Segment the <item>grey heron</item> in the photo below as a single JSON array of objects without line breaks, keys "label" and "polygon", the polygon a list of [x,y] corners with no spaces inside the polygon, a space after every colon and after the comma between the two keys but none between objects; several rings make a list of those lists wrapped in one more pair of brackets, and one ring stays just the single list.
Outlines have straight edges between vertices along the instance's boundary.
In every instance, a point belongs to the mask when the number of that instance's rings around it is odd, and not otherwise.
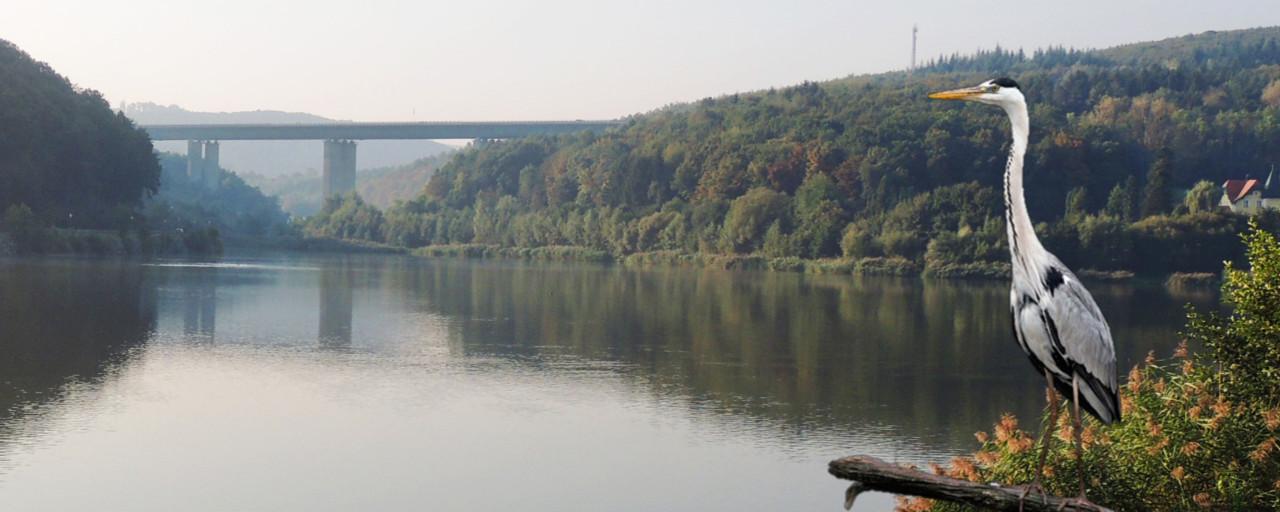
[{"label": "grey heron", "polygon": [[972,87],[929,94],[932,99],[970,101],[1002,107],[1011,123],[1012,146],[1004,174],[1004,197],[1007,233],[1012,262],[1012,280],[1010,299],[1014,337],[1037,371],[1045,376],[1051,417],[1041,437],[1042,446],[1034,480],[1027,490],[1039,489],[1049,441],[1048,432],[1055,428],[1058,410],[1055,389],[1075,405],[1071,411],[1080,477],[1080,502],[1087,503],[1081,443],[1081,407],[1106,425],[1119,421],[1121,414],[1117,392],[1116,358],[1109,326],[1093,298],[1075,275],[1055,256],[1043,247],[1035,233],[1027,211],[1023,190],[1023,163],[1028,144],[1029,124],[1027,104],[1019,85],[1010,78],[997,78]]}]

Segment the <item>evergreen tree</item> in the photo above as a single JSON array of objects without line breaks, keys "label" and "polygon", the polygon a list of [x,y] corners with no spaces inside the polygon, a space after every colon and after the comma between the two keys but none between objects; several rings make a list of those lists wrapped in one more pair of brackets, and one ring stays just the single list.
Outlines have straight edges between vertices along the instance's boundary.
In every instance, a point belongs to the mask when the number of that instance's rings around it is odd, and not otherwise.
[{"label": "evergreen tree", "polygon": [[1123,183],[1117,184],[1110,192],[1107,203],[1104,209],[1105,214],[1115,219],[1126,221],[1131,221],[1133,216],[1133,207],[1134,203],[1133,190],[1136,180],[1131,176]]},{"label": "evergreen tree", "polygon": [[1148,172],[1141,210],[1141,214],[1143,218],[1166,213],[1170,210],[1169,190],[1171,176],[1172,152],[1166,148],[1162,148],[1157,153],[1156,158]]}]

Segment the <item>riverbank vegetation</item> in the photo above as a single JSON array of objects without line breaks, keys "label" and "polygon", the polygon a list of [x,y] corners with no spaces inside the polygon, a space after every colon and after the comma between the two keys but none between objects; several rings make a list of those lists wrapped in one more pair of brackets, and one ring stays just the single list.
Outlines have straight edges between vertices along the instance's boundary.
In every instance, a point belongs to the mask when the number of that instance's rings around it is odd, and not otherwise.
[{"label": "riverbank vegetation", "polygon": [[[1090,499],[1118,510],[1274,510],[1280,508],[1280,343],[1280,244],[1273,235],[1256,228],[1246,234],[1247,266],[1240,268],[1227,264],[1221,299],[1230,313],[1188,312],[1185,338],[1204,347],[1204,352],[1191,352],[1185,343],[1166,359],[1153,354],[1129,372],[1119,391],[1124,421],[1106,427],[1088,420],[1082,436]],[[1032,434],[1021,429],[1016,418],[1006,414],[991,432],[976,433],[980,448],[973,456],[957,458],[947,467],[936,467],[934,471],[973,481],[1019,484],[1031,481],[1038,453]],[[1052,426],[1055,442],[1046,469],[1046,490],[1054,495],[1075,496],[1078,477],[1068,416],[1064,410],[1061,423]],[[953,505],[920,500],[902,500],[904,510],[954,510]]]},{"label": "riverbank vegetation", "polygon": [[[308,233],[366,239],[410,248],[475,244],[517,248],[572,246],[609,253],[615,259],[652,260],[679,254],[699,258],[751,256],[780,261],[842,259],[852,268],[877,268],[876,261],[935,275],[1004,276],[1007,272],[1000,177],[1007,149],[1007,121],[994,109],[966,109],[925,99],[928,91],[971,84],[1001,73],[1016,77],[1029,97],[1033,122],[1027,184],[1030,211],[1048,245],[1074,268],[1154,274],[1216,271],[1224,260],[1239,261],[1243,255],[1235,240],[1247,219],[1217,210],[1217,184],[1228,177],[1263,176],[1280,156],[1273,142],[1280,130],[1280,28],[1203,34],[1091,52],[1053,48],[1029,53],[1001,49],[935,60],[914,74],[887,73],[707,99],[628,118],[625,126],[607,133],[525,138],[464,149],[434,174],[419,197],[378,212],[355,199],[329,206],[308,225]],[[1270,230],[1280,225],[1274,214],[1260,220]]]}]

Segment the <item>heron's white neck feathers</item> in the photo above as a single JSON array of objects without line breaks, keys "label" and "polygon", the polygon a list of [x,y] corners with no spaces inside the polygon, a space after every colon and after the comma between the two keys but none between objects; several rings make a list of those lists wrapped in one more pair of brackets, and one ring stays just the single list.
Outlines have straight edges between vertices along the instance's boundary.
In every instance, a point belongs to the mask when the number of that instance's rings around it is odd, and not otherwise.
[{"label": "heron's white neck feathers", "polygon": [[1035,233],[1027,211],[1023,188],[1023,166],[1029,138],[1029,119],[1025,101],[1019,93],[1016,98],[1002,104],[1010,120],[1013,141],[1004,179],[1007,229],[1011,254],[1015,272],[1033,270],[1028,268],[1033,256],[1044,250]]}]

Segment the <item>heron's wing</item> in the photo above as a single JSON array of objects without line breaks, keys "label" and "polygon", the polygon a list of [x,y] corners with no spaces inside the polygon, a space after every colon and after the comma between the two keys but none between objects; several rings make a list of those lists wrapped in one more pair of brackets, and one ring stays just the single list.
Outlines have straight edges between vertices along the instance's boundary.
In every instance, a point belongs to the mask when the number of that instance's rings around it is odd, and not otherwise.
[{"label": "heron's wing", "polygon": [[[1085,405],[1103,422],[1110,423],[1119,419],[1120,415],[1117,393],[1116,360],[1110,329],[1095,301],[1075,275],[1056,260],[1046,276],[1045,283],[1049,293],[1041,297],[1040,306],[1052,320],[1056,330],[1056,348],[1063,351],[1077,376],[1081,378],[1080,393]],[[1052,269],[1057,269],[1059,275],[1055,277]]]}]

